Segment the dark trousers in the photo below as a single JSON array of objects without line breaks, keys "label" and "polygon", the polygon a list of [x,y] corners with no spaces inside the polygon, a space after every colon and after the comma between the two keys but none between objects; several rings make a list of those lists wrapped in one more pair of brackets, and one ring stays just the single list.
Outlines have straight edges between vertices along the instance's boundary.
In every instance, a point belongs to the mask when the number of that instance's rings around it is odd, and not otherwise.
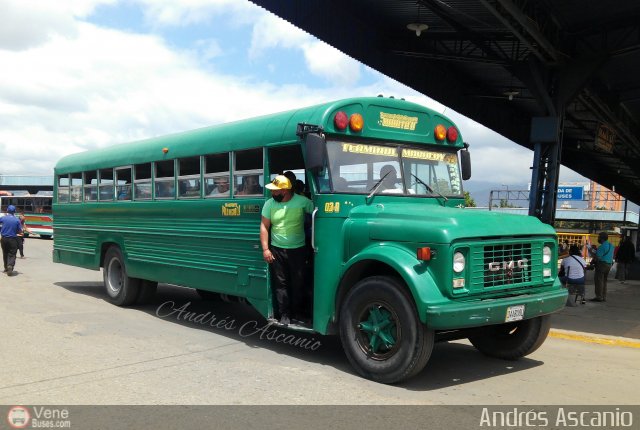
[{"label": "dark trousers", "polygon": [[596,264],[594,276],[595,292],[596,298],[600,300],[606,300],[607,290],[607,281],[608,275],[612,265],[609,263],[601,262],[597,262]]},{"label": "dark trousers", "polygon": [[22,236],[18,236],[17,239],[17,245],[19,253],[21,257],[24,257],[24,237]]},{"label": "dark trousers", "polygon": [[1,240],[1,244],[3,256],[4,269],[7,270],[8,266],[14,268],[16,260],[16,255],[18,248],[17,237],[3,237]]},{"label": "dark trousers", "polygon": [[299,316],[304,308],[305,290],[304,282],[306,258],[306,247],[291,249],[287,249],[271,246],[270,249],[276,260],[271,264],[272,282],[273,289],[278,308],[279,317],[285,315],[290,317]]}]

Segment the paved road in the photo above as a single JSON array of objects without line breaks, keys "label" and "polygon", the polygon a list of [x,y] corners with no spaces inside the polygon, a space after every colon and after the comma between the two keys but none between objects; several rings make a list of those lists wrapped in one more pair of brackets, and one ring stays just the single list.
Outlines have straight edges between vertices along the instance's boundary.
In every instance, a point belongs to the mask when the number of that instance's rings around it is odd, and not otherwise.
[{"label": "paved road", "polygon": [[[408,383],[396,386],[380,385],[354,375],[337,339],[330,337],[308,336],[307,346],[319,341],[316,350],[277,343],[252,332],[264,323],[248,306],[201,301],[191,290],[162,285],[153,305],[119,309],[106,301],[100,273],[51,263],[52,241],[29,238],[26,244],[27,259],[18,260],[15,277],[0,276],[0,336],[3,342],[0,352],[0,404],[240,404],[385,404],[556,404],[591,405],[638,404],[640,349],[633,342],[627,347],[584,342],[579,335],[574,339],[551,337],[534,355],[516,362],[508,362],[484,357],[466,342],[437,344],[430,362],[423,372]],[[187,310],[193,313],[191,322],[183,320]],[[570,313],[557,320],[575,318]]]}]

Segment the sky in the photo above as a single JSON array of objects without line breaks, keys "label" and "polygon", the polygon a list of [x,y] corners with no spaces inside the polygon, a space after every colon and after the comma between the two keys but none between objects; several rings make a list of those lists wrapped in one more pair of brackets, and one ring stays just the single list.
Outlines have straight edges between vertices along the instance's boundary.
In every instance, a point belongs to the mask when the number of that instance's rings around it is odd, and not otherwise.
[{"label": "sky", "polygon": [[[292,109],[347,97],[379,95],[401,97],[444,113],[456,122],[464,138],[471,146],[474,181],[494,182],[508,186],[529,184],[533,153],[417,92],[368,67],[250,2],[240,0],[0,0],[0,175],[50,175],[57,160],[71,153]],[[564,167],[559,178],[564,182],[585,181],[583,177]]]}]

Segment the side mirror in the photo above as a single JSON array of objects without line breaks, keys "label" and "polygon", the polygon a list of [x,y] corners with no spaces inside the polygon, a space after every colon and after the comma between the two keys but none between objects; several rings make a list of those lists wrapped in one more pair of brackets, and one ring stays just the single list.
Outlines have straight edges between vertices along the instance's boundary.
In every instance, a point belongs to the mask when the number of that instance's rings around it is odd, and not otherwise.
[{"label": "side mirror", "polygon": [[470,153],[466,147],[465,149],[460,151],[461,164],[462,174],[462,179],[467,180],[471,178],[471,158]]},{"label": "side mirror", "polygon": [[318,170],[324,167],[325,141],[323,135],[315,133],[307,133],[305,139],[305,158],[307,170]]}]

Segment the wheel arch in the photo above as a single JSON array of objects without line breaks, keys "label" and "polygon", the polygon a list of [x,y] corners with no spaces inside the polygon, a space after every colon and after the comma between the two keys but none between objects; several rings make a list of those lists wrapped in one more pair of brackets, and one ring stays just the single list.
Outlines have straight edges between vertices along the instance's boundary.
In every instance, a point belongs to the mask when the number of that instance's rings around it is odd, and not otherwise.
[{"label": "wheel arch", "polygon": [[358,281],[371,276],[388,276],[398,278],[413,302],[421,322],[426,323],[426,308],[425,303],[429,301],[428,296],[438,290],[435,283],[423,264],[417,260],[415,255],[398,246],[378,244],[370,247],[355,256],[347,262],[339,283],[335,299],[336,323],[340,320],[339,312],[341,304],[349,291]]},{"label": "wheel arch", "polygon": [[100,243],[99,262],[99,267],[104,267],[104,263],[105,257],[107,252],[112,246],[118,248],[126,264],[126,257],[121,245],[117,241],[113,240],[107,240]]}]

